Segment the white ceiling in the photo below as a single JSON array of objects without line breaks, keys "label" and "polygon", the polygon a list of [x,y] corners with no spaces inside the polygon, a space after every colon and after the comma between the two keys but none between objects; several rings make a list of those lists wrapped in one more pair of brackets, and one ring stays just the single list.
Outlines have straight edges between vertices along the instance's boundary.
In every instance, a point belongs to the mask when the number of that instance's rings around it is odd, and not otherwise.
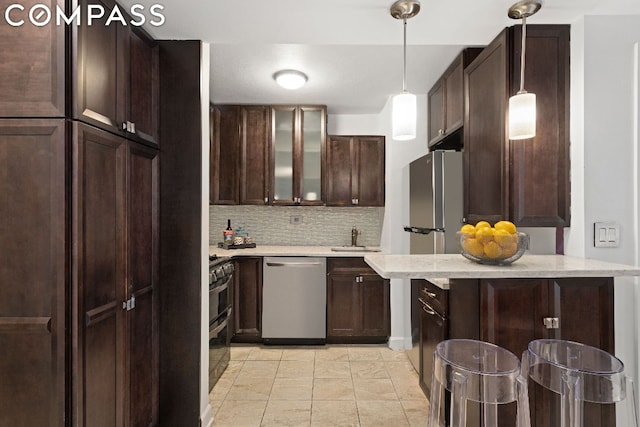
[{"label": "white ceiling", "polygon": [[[166,23],[162,26],[145,28],[157,39],[199,39],[211,44],[211,100],[216,103],[316,103],[328,105],[330,114],[363,114],[378,113],[384,106],[389,96],[399,92],[402,85],[402,22],[391,17],[388,10],[394,0],[246,0],[242,1],[200,0],[158,0],[165,8]],[[516,0],[421,0],[421,12],[407,23],[407,89],[415,94],[425,94],[463,46],[486,45],[502,28],[518,23],[505,16],[509,7]],[[640,14],[640,0],[546,0],[540,12],[527,21],[532,24],[553,23],[573,23],[583,15]],[[309,75],[309,83],[297,92],[278,88],[272,78],[273,72],[292,67]],[[139,0],[121,0],[122,5],[130,6]]]}]

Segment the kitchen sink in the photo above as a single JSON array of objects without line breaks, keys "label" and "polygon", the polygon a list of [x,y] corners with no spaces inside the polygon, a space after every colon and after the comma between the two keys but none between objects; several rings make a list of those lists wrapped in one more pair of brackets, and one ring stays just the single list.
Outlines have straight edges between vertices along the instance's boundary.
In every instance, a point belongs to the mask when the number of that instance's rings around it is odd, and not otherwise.
[{"label": "kitchen sink", "polygon": [[338,252],[380,252],[380,248],[376,247],[362,246],[358,246],[344,245],[346,246],[333,247],[332,246],[331,251]]}]

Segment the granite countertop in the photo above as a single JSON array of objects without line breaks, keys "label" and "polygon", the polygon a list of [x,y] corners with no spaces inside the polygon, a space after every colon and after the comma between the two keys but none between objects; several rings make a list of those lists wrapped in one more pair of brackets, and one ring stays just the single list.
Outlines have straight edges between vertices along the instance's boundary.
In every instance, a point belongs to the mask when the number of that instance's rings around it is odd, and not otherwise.
[{"label": "granite countertop", "polygon": [[[279,246],[259,245],[255,248],[237,249],[224,249],[213,246],[209,246],[209,255],[226,256],[230,257],[239,256],[301,256],[334,257],[362,257],[368,254],[376,253],[380,254],[382,252],[360,251],[332,251],[331,247],[340,247],[339,245],[333,246]],[[379,249],[378,247],[366,246],[366,248]]]},{"label": "granite countertop", "polygon": [[363,259],[380,275],[385,278],[415,278],[424,279],[471,278],[475,279],[484,278],[544,278],[640,276],[640,268],[632,266],[607,262],[560,255],[534,255],[526,254],[521,258],[510,265],[502,266],[483,265],[470,261],[458,254],[418,255],[392,255],[368,253]]}]

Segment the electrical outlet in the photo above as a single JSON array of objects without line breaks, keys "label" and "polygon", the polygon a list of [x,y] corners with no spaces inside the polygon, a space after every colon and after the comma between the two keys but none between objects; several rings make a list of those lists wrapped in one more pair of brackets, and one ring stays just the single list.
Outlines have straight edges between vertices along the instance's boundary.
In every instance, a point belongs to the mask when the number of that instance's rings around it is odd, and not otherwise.
[{"label": "electrical outlet", "polygon": [[620,225],[616,223],[596,222],[594,225],[594,247],[619,247],[620,231]]},{"label": "electrical outlet", "polygon": [[290,224],[302,224],[303,222],[303,216],[301,215],[291,215],[290,218]]}]

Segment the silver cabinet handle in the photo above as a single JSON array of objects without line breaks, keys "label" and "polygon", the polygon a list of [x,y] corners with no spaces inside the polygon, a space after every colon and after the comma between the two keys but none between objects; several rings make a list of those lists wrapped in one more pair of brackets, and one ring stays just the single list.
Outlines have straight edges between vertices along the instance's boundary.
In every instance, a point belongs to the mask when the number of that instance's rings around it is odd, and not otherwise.
[{"label": "silver cabinet handle", "polygon": [[272,267],[286,267],[284,266],[297,267],[318,266],[322,265],[322,263],[320,262],[289,262],[291,263],[283,262],[267,262],[266,265]]},{"label": "silver cabinet handle", "polygon": [[545,317],[544,319],[543,317],[543,322],[544,326],[548,329],[559,329],[559,318],[555,317]]},{"label": "silver cabinet handle", "polygon": [[423,293],[424,293],[429,297],[433,299],[435,299],[437,295],[435,293],[427,291],[427,288],[423,288]]},{"label": "silver cabinet handle", "polygon": [[436,314],[434,310],[432,309],[427,305],[428,306],[423,305],[422,307],[423,311],[424,311],[429,315],[434,315]]},{"label": "silver cabinet handle", "polygon": [[264,203],[267,204],[268,202],[268,197],[265,197],[264,199]]}]

